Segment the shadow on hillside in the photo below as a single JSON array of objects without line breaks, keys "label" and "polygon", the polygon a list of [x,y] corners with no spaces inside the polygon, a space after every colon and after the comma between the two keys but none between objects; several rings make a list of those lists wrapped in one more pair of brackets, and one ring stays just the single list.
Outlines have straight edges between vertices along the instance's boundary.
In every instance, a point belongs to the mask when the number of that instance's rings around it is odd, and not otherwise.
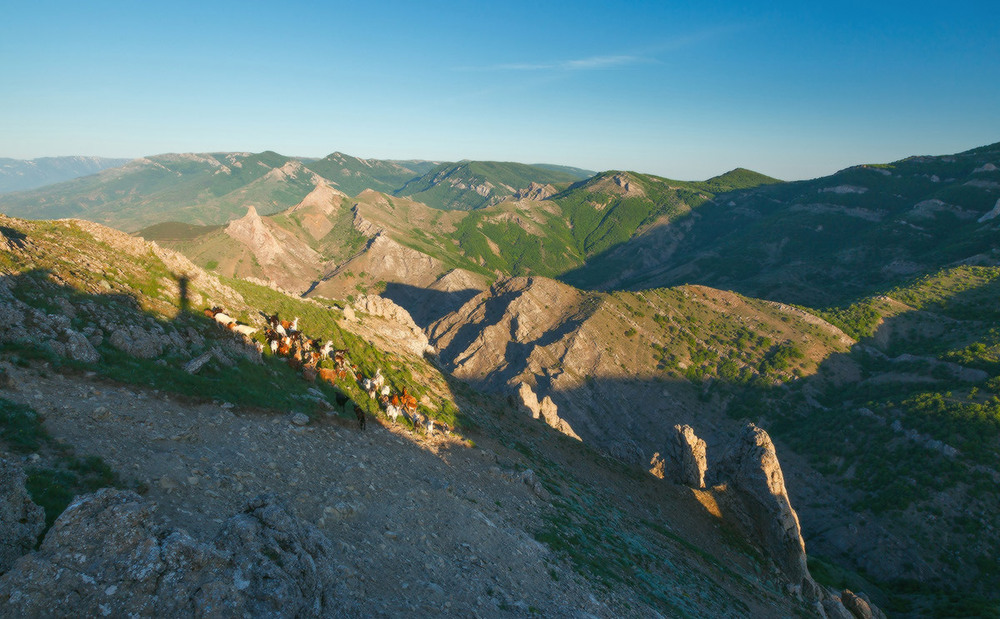
[{"label": "shadow on hillside", "polygon": [[15,248],[19,249],[23,249],[25,246],[26,235],[12,228],[5,226],[0,226],[0,237],[4,238],[6,243]]},{"label": "shadow on hillside", "polygon": [[[252,341],[224,328],[199,311],[179,311],[191,308],[188,287],[177,281],[180,297],[172,302],[179,312],[170,320],[145,310],[130,292],[83,292],[63,282],[60,276],[47,269],[36,269],[0,278],[0,289],[9,290],[13,298],[41,313],[37,315],[11,307],[18,315],[5,316],[5,323],[0,329],[0,347],[6,359],[42,359],[61,367],[92,371],[106,379],[148,386],[191,398],[228,402],[250,408],[316,414],[320,412],[317,399],[310,389],[318,389],[331,404],[345,398],[341,389],[319,382],[307,382],[281,358],[259,353]],[[85,338],[101,358],[95,362],[89,361],[80,338]],[[205,363],[191,373],[184,366],[193,359],[209,355]]]},{"label": "shadow on hillside", "polygon": [[585,263],[558,276],[560,280],[579,288],[600,290],[657,288],[689,283],[731,290],[753,297],[814,306],[843,304],[852,298],[871,295],[915,274],[936,272],[940,268],[973,259],[993,263],[997,245],[994,231],[971,217],[962,218],[948,211],[925,215],[913,214],[914,205],[935,201],[958,204],[968,212],[983,214],[996,203],[994,193],[955,196],[945,185],[929,182],[902,195],[890,185],[869,179],[872,190],[860,193],[816,193],[832,183],[861,183],[850,179],[858,171],[810,181],[799,181],[720,194],[687,215],[593,255]]},{"label": "shadow on hillside", "polygon": [[[1000,439],[1000,403],[979,392],[985,380],[929,358],[967,347],[1000,319],[994,303],[1000,288],[1000,278],[948,298],[941,334],[919,330],[908,313],[887,319],[874,336],[822,361],[815,374],[778,385],[761,380],[712,380],[696,382],[664,374],[663,379],[587,378],[584,384],[565,390],[554,389],[560,371],[557,367],[534,377],[536,397],[551,396],[560,416],[587,443],[645,471],[654,452],[666,455],[674,424],[689,424],[708,444],[709,468],[721,457],[740,420],[748,418],[767,430],[777,443],[792,504],[799,512],[809,553],[874,580],[896,594],[912,594],[916,585],[926,596],[977,595],[996,599],[990,583],[996,574],[995,563],[983,559],[1000,553],[995,487]],[[514,414],[528,417],[508,381],[524,371],[528,347],[507,347],[505,360],[492,374],[467,383],[505,398]],[[439,352],[447,368],[473,343],[478,331],[456,335],[451,346]],[[481,324],[494,324],[498,317],[486,317]],[[971,363],[996,375],[997,369]]]},{"label": "shadow on hillside", "polygon": [[471,289],[449,292],[419,287],[401,283],[394,282],[386,284],[385,292],[380,293],[382,297],[387,298],[408,311],[416,324],[424,329],[437,320],[458,309],[482,291]]}]

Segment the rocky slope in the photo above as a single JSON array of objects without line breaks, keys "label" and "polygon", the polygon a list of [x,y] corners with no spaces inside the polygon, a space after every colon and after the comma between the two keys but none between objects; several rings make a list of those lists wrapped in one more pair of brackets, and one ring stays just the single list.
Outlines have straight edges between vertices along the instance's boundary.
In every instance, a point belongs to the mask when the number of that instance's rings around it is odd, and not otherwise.
[{"label": "rocky slope", "polygon": [[[155,609],[235,608],[262,609],[278,598],[300,605],[305,613],[350,612],[365,616],[541,614],[548,616],[789,615],[809,608],[786,592],[782,573],[720,532],[725,525],[685,489],[620,467],[578,443],[520,416],[505,401],[453,384],[428,362],[402,349],[393,354],[367,344],[353,332],[393,332],[378,327],[379,321],[406,322],[401,310],[376,298],[339,311],[239,281],[226,285],[176,254],[130,236],[84,222],[30,222],[3,217],[0,296],[8,318],[0,332],[4,355],[0,408],[4,425],[0,451],[26,469],[29,487],[57,484],[79,463],[96,454],[147,497],[106,492],[77,502],[50,530],[38,551],[20,558],[0,579],[2,608],[46,612],[65,594],[53,584],[42,597],[39,589],[71,556],[74,568],[64,574],[82,608],[127,612]],[[300,315],[307,332],[339,339],[351,348],[351,358],[371,374],[374,363],[420,396],[422,410],[451,409],[462,435],[419,432],[377,416],[364,432],[337,411],[344,394],[365,405],[357,386],[310,384],[279,360],[259,355],[205,318],[182,310],[220,303],[249,323],[258,311]],[[103,551],[155,550],[163,560],[138,556],[133,572]],[[6,432],[16,418],[41,433],[34,447]],[[183,369],[192,358],[218,348],[218,356],[193,374]],[[278,497],[250,503],[247,498],[269,491]]]},{"label": "rocky slope", "polygon": [[[796,312],[726,292],[696,287],[608,295],[585,292],[546,278],[513,278],[501,281],[428,328],[431,343],[439,350],[441,361],[452,374],[482,388],[506,394],[517,392],[522,384],[530,386],[539,400],[549,397],[557,406],[558,416],[586,440],[607,449],[639,440],[644,452],[632,460],[643,465],[665,440],[673,423],[692,423],[702,406],[696,403],[698,391],[685,377],[708,365],[708,356],[726,356],[742,337],[746,343],[733,372],[755,375],[764,359],[786,341],[801,346],[803,354],[786,372],[809,373],[832,351],[843,350],[853,341],[827,322],[807,320]],[[707,323],[721,327],[717,332],[700,331]],[[725,338],[726,322],[734,339]],[[702,430],[708,434],[716,432],[710,427]]]}]

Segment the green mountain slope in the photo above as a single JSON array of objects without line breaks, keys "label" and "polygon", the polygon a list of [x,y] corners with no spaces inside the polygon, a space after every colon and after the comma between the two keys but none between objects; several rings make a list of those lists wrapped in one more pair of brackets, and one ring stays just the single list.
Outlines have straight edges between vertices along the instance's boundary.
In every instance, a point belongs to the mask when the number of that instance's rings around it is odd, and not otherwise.
[{"label": "green mountain slope", "polygon": [[581,180],[581,176],[570,168],[546,168],[510,162],[464,161],[457,163],[441,164],[422,176],[409,182],[395,193],[399,196],[404,196],[424,203],[432,207],[447,210],[472,210],[495,204],[512,197],[520,190],[528,189],[534,182],[541,185],[567,183]]},{"label": "green mountain slope", "polygon": [[[591,261],[587,266],[567,276],[567,281],[598,287],[642,287],[690,282],[735,289],[748,294],[799,303],[835,303],[889,286],[907,276],[932,272],[955,261],[996,262],[996,209],[1000,195],[1000,144],[948,156],[908,158],[891,164],[855,166],[821,179],[764,186],[728,193],[703,206],[690,226],[669,231],[669,242],[655,237],[637,238]],[[623,278],[617,266],[641,254],[645,263]]]},{"label": "green mountain slope", "polygon": [[0,196],[0,210],[13,215],[32,218],[79,217],[130,231],[169,221],[216,226],[243,215],[249,205],[265,215],[283,211],[299,203],[319,185],[327,182],[346,194],[355,195],[369,188],[391,193],[437,164],[423,161],[385,161],[360,159],[337,152],[319,160],[301,160],[266,151],[258,154],[244,153],[166,154],[134,160],[121,167],[39,189]]},{"label": "green mountain slope", "polygon": [[253,204],[265,213],[276,212],[298,203],[315,187],[317,176],[293,159],[266,150],[262,153],[168,154],[134,160],[122,167],[33,191],[0,196],[0,208],[9,214],[34,218],[80,217],[126,230],[133,230],[158,222],[176,220],[200,224],[219,224],[245,211],[245,204]]},{"label": "green mountain slope", "polygon": [[350,196],[355,196],[367,188],[385,193],[390,193],[402,187],[409,181],[425,173],[436,164],[428,162],[385,161],[369,159],[362,159],[341,153],[335,152],[320,160],[308,163],[306,167],[332,182],[337,189]]},{"label": "green mountain slope", "polygon": [[[323,204],[302,205],[264,218],[270,226],[279,226],[298,240],[284,239],[281,251],[294,251],[295,245],[318,252],[324,264],[319,270],[343,264],[361,250],[362,240],[383,233],[397,243],[431,258],[438,265],[420,275],[421,282],[454,268],[484,276],[490,282],[498,275],[539,275],[554,277],[580,267],[589,259],[625,242],[648,228],[666,225],[691,213],[713,197],[704,187],[725,187],[725,176],[703,182],[685,182],[626,172],[605,172],[573,185],[548,199],[508,201],[471,211],[438,210],[406,197],[393,197],[368,189],[352,199],[342,195],[323,198]],[[278,250],[246,252],[223,238],[223,231],[204,230],[211,233],[198,239],[195,231],[175,226],[142,230],[141,235],[182,251],[203,266],[212,265],[226,275],[262,277],[263,272],[249,257],[256,253],[259,265],[271,259]],[[398,281],[398,277],[375,275],[369,267],[347,270],[365,276],[351,279],[350,288],[376,289],[379,282]],[[271,271],[271,277],[289,289],[301,290],[313,280],[292,282]],[[772,180],[744,170],[739,176],[741,183]],[[309,274],[297,267],[302,277],[315,278],[316,272]]]}]

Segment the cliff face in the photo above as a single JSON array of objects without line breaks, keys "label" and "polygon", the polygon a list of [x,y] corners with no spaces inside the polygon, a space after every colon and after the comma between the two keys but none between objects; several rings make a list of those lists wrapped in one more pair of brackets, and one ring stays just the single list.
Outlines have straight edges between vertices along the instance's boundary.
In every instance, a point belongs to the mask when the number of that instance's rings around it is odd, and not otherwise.
[{"label": "cliff face", "polygon": [[744,426],[712,471],[712,483],[726,485],[726,491],[721,494],[727,512],[731,519],[751,537],[757,540],[786,576],[795,590],[810,599],[818,599],[821,595],[817,584],[813,581],[806,564],[806,551],[797,514],[791,504],[773,442],[765,431],[751,423]]},{"label": "cliff face", "polygon": [[244,245],[262,270],[264,276],[284,288],[293,291],[301,291],[307,288],[308,282],[313,281],[322,269],[323,260],[320,255],[301,240],[267,219],[261,218],[253,206],[249,206],[246,215],[229,223],[225,228],[225,234]]}]

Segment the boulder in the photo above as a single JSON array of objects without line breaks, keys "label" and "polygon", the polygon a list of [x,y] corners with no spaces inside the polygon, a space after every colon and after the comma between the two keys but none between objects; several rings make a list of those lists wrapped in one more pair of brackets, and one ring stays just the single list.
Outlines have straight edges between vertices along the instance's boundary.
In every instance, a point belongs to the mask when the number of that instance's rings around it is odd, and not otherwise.
[{"label": "boulder", "polygon": [[166,530],[153,523],[154,506],[131,491],[104,489],[77,499],[66,509],[46,536],[38,552],[22,557],[0,580],[0,606],[8,616],[335,616],[340,614],[331,543],[315,528],[300,522],[272,496],[257,497],[227,522],[213,544],[199,543],[182,530]]},{"label": "boulder", "polygon": [[229,519],[215,541],[215,547],[227,553],[233,576],[233,587],[241,592],[242,598],[235,614],[243,616],[325,616],[339,614],[335,553],[331,542],[315,527],[299,520],[273,495],[262,495],[251,500],[242,512]]},{"label": "boulder", "polygon": [[163,354],[165,343],[161,338],[138,326],[132,325],[126,325],[113,330],[108,342],[117,349],[131,356],[142,359],[150,359],[158,357]]},{"label": "boulder", "polygon": [[879,608],[862,596],[865,594],[857,595],[846,589],[841,594],[841,600],[843,605],[850,613],[853,619],[885,619],[886,615]]},{"label": "boulder", "polygon": [[90,363],[95,363],[100,360],[100,356],[91,342],[83,334],[71,329],[65,329],[61,340],[51,340],[50,346],[54,352],[60,356],[75,360]]},{"label": "boulder", "polygon": [[671,456],[672,466],[671,476],[675,482],[695,488],[703,488],[705,484],[705,475],[707,467],[707,447],[706,442],[696,436],[693,429],[687,425],[676,425],[673,440],[668,443],[668,452]]},{"label": "boulder", "polygon": [[25,488],[25,475],[21,468],[13,462],[0,458],[0,523],[4,523],[0,528],[0,574],[6,572],[18,558],[32,550],[45,526],[44,510],[32,501]]},{"label": "boulder", "polygon": [[742,529],[747,536],[759,543],[790,582],[789,591],[802,594],[808,599],[819,600],[822,593],[807,569],[805,547],[797,514],[792,507],[785,487],[783,475],[773,443],[766,431],[749,422],[739,433],[713,471],[713,482],[724,487],[720,489],[720,502],[724,515]]}]

